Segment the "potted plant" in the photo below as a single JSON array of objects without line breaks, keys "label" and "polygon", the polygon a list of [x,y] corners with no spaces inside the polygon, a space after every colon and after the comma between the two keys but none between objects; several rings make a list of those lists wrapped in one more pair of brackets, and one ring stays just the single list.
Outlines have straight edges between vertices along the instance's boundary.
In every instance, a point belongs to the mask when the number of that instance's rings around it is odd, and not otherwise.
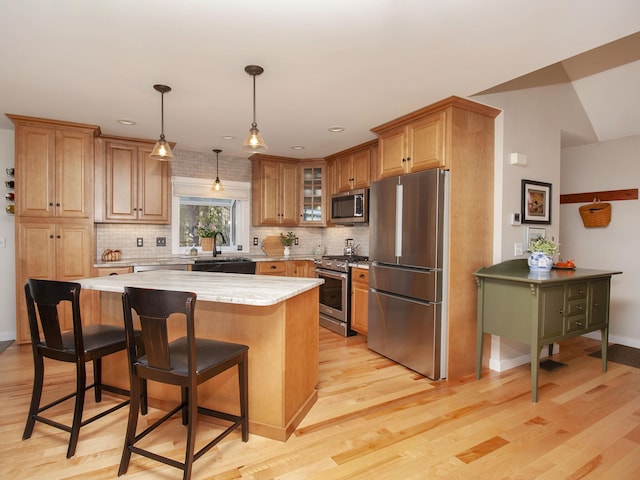
[{"label": "potted plant", "polygon": [[213,238],[217,230],[217,229],[211,218],[206,218],[199,221],[196,226],[196,230],[197,234],[200,239],[200,243],[203,251],[213,251]]},{"label": "potted plant", "polygon": [[294,244],[296,237],[294,233],[290,231],[285,234],[281,233],[280,234],[280,238],[281,242],[284,247],[284,255],[287,256],[290,254],[290,247]]},{"label": "potted plant", "polygon": [[528,264],[531,271],[546,272],[550,271],[553,265],[553,256],[559,254],[559,245],[543,237],[540,237],[530,242],[528,250],[530,253]]}]

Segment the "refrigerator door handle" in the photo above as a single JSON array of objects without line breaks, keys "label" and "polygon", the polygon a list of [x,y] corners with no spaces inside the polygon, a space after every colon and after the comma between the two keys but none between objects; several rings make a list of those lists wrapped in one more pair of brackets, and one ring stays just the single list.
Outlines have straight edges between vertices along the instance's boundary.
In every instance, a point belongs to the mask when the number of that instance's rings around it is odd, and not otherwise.
[{"label": "refrigerator door handle", "polygon": [[386,297],[398,299],[406,302],[421,305],[436,305],[439,303],[426,300],[422,300],[410,297],[407,297],[402,295],[398,295],[374,288],[370,288],[370,292]]},{"label": "refrigerator door handle", "polygon": [[395,257],[402,257],[402,229],[403,221],[402,223],[403,201],[403,185],[399,183],[396,187],[396,213],[395,236]]}]

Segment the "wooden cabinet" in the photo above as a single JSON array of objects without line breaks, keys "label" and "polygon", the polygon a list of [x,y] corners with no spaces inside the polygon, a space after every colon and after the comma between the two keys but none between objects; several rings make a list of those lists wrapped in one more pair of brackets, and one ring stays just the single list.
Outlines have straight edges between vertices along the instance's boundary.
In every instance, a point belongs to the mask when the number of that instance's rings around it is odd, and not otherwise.
[{"label": "wooden cabinet", "polygon": [[97,164],[97,178],[98,188],[96,192],[96,221],[107,223],[131,223],[164,224],[170,223],[171,196],[170,191],[170,167],[169,162],[153,159],[149,157],[155,142],[112,137],[101,137],[98,142],[100,155]]},{"label": "wooden cabinet", "polygon": [[13,115],[6,115],[15,123],[15,143],[16,215],[34,217],[93,218],[94,172],[94,138],[100,127]]},{"label": "wooden cabinet", "polygon": [[351,268],[352,281],[351,302],[351,328],[357,332],[367,336],[368,332],[368,302],[369,270],[360,268]]},{"label": "wooden cabinet", "polygon": [[404,125],[379,131],[379,158],[377,164],[377,176],[381,178],[419,171],[431,168],[446,167],[445,143],[447,111],[437,112],[412,121]]},{"label": "wooden cabinet", "polygon": [[[17,343],[29,343],[30,338],[23,287],[29,278],[71,281],[93,276],[94,241],[93,222],[67,220],[55,222],[39,219],[20,218],[16,224],[16,251]],[[92,307],[91,296],[83,291],[81,301],[84,322],[90,322]],[[73,328],[70,312],[65,312],[62,322],[65,329]]]},{"label": "wooden cabinet", "polygon": [[[494,183],[494,119],[501,111],[460,97],[451,97],[442,101],[372,129],[378,135],[379,141],[375,178],[382,178],[411,171],[439,166],[449,170],[449,211],[448,257],[442,260],[447,267],[448,279],[443,295],[448,299],[445,322],[447,329],[447,379],[458,380],[474,373],[475,361],[469,354],[475,347],[477,289],[469,280],[478,268],[492,263]],[[409,156],[411,160],[407,167],[406,160]]]},{"label": "wooden cabinet", "polygon": [[128,266],[122,266],[118,267],[101,267],[97,268],[97,276],[108,276],[126,274],[133,272],[133,268]]},{"label": "wooden cabinet", "polygon": [[252,161],[252,225],[269,225],[290,226],[299,225],[299,199],[298,160],[260,154],[256,154],[250,157]]},{"label": "wooden cabinet", "polygon": [[478,324],[476,342],[476,376],[480,379],[485,334],[491,334],[530,344],[532,388],[532,401],[537,402],[538,368],[538,359],[543,346],[597,330],[601,330],[602,371],[607,371],[606,356],[608,340],[610,282],[612,275],[622,272],[579,269],[573,271],[555,270],[543,275],[530,275],[526,259],[516,259],[480,269],[475,272],[478,285]]},{"label": "wooden cabinet", "polygon": [[279,261],[262,261],[256,262],[256,274],[263,275],[289,276],[296,277],[314,277],[314,272],[313,271],[315,266],[314,262],[309,260],[281,260]]},{"label": "wooden cabinet", "polygon": [[368,142],[330,156],[326,158],[335,164],[335,184],[332,193],[336,193],[361,188],[369,187],[371,180],[371,172],[372,162],[375,157],[375,150],[379,141],[377,141]]},{"label": "wooden cabinet", "polygon": [[286,265],[285,261],[268,261],[262,262],[256,262],[256,274],[263,275],[271,275],[286,276]]},{"label": "wooden cabinet", "polygon": [[315,276],[314,271],[315,265],[313,261],[307,260],[286,260],[286,275],[293,277],[305,277],[310,278]]},{"label": "wooden cabinet", "polygon": [[325,164],[323,160],[322,162],[301,163],[299,167],[301,180],[301,199],[300,203],[301,207],[300,222],[300,226],[324,226],[326,223],[326,193]]},{"label": "wooden cabinet", "polygon": [[[92,276],[95,252],[94,231],[94,148],[95,136],[99,134],[99,127],[91,125],[13,115],[7,115],[15,123],[15,155],[16,201],[15,224],[16,246],[16,334],[18,343],[29,343],[30,339],[24,292],[24,286],[29,278],[71,281]],[[83,292],[81,298],[84,322],[91,322],[93,296]],[[63,328],[72,328],[70,311],[63,306],[62,317]]]}]

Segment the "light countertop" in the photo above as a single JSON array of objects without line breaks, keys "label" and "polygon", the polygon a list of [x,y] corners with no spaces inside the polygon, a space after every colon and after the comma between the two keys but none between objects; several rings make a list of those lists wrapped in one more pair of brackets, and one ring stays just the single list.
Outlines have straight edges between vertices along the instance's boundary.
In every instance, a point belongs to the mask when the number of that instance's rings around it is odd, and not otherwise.
[{"label": "light countertop", "polygon": [[188,291],[196,293],[198,301],[203,301],[263,306],[273,305],[312,289],[322,284],[324,280],[316,278],[301,278],[259,275],[255,275],[167,270],[152,271],[110,276],[87,278],[78,281],[84,289],[122,293],[125,286],[171,290]]},{"label": "light countertop", "polygon": [[209,259],[218,258],[223,259],[231,257],[238,257],[247,258],[253,261],[259,262],[274,261],[297,260],[307,260],[312,261],[316,258],[310,254],[301,254],[286,256],[273,257],[262,255],[243,255],[239,253],[227,254],[219,255],[219,257],[214,257],[209,253],[196,256],[177,255],[160,258],[143,258],[145,257],[124,259],[117,261],[103,261],[100,259],[96,260],[94,267],[98,268],[107,267],[122,267],[146,265],[187,265],[192,264],[198,259]]}]

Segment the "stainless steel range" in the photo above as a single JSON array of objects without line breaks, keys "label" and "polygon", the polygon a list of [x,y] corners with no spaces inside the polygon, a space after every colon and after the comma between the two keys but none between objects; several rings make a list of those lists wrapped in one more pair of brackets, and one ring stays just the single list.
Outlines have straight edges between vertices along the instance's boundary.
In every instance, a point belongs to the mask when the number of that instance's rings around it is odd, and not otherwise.
[{"label": "stainless steel range", "polygon": [[316,277],[324,279],[325,283],[319,287],[319,299],[320,325],[344,336],[349,336],[357,334],[351,328],[351,264],[368,260],[366,256],[350,255],[337,255],[335,256],[324,256],[320,259],[315,261],[316,265],[315,272]]}]

